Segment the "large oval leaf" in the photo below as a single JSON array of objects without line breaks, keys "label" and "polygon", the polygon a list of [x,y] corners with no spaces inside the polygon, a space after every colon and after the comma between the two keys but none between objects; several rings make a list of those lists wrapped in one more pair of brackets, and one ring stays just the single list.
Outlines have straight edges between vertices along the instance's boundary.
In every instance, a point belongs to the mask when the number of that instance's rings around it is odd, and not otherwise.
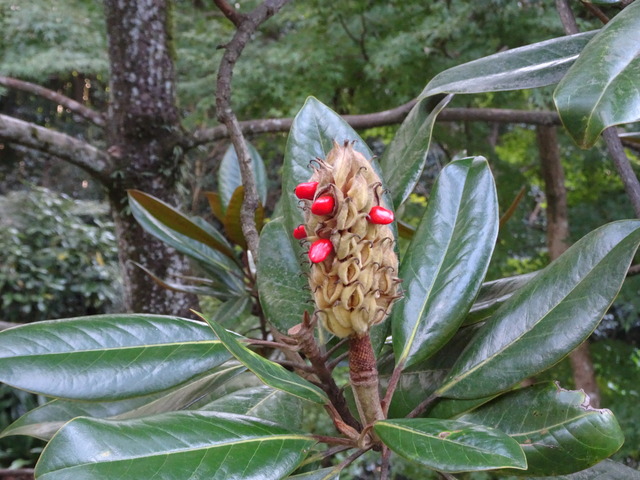
[{"label": "large oval leaf", "polygon": [[123,314],[119,315],[104,315],[40,322],[0,332],[0,381],[22,389],[48,396],[84,400],[116,400],[164,390],[185,382],[215,367],[230,358],[224,346],[204,324],[181,318],[164,316]]},{"label": "large oval leaf", "polygon": [[618,450],[624,441],[623,434],[612,412],[605,409],[595,409],[589,406],[587,397],[584,392],[565,390],[552,383],[543,383],[506,394],[460,418],[460,420],[496,428],[506,433],[518,442],[525,453],[528,465],[527,474],[533,475],[552,476],[576,472],[587,468],[607,458]]},{"label": "large oval leaf", "polygon": [[183,480],[188,478],[278,480],[294,470],[303,459],[315,441],[311,438],[296,434],[274,424],[253,418],[215,412],[175,412],[141,419],[114,421],[80,418],[68,423],[51,441],[44,450],[35,470],[37,480],[111,480],[117,478],[136,479]]},{"label": "large oval leaf", "polygon": [[311,297],[306,276],[302,275],[301,261],[293,246],[292,235],[285,227],[283,218],[279,217],[266,225],[261,233],[259,251],[257,279],[261,305],[269,321],[279,330],[286,333],[288,329],[302,321],[304,312],[310,310],[309,302]]},{"label": "large oval leaf", "polygon": [[280,365],[260,356],[243,345],[238,341],[234,335],[230,333],[215,321],[207,318],[209,324],[220,340],[236,359],[242,363],[258,377],[265,384],[277,389],[282,390],[296,396],[316,403],[323,404],[327,403],[328,399],[326,395],[321,389],[294,373],[285,369]]},{"label": "large oval leaf", "polygon": [[478,398],[507,390],[521,380],[536,374],[557,362],[586,339],[595,328],[617,294],[640,241],[640,221],[627,220],[605,225],[585,236],[523,287],[500,308],[478,333],[453,367],[449,377],[437,392],[441,396],[456,398]]},{"label": "large oval leaf", "polygon": [[[220,198],[224,209],[227,208],[233,195],[237,188],[243,185],[241,173],[236,152],[234,146],[230,145],[227,149],[223,157],[219,167],[217,176]],[[263,205],[266,203],[267,193],[267,176],[265,166],[261,156],[251,143],[246,142],[247,147],[251,156],[252,166],[259,199]]]},{"label": "large oval leaf", "polygon": [[524,453],[517,442],[501,431],[465,422],[426,418],[428,419],[403,419],[378,421],[374,426],[374,430],[386,446],[399,455],[416,462],[439,471],[452,473],[466,471],[477,471],[504,468],[526,469],[527,465]]},{"label": "large oval leaf", "polygon": [[557,38],[509,50],[478,59],[446,70],[435,76],[424,89],[419,97],[423,97],[443,93],[458,93],[462,94],[534,88],[555,84],[560,81],[588,42],[597,32],[586,32],[569,36]]},{"label": "large oval leaf", "polygon": [[397,364],[409,366],[434,354],[452,337],[462,322],[482,284],[495,243],[498,230],[498,218],[497,198],[493,178],[486,160],[478,157],[457,160],[444,168],[434,186],[426,212],[402,261],[400,271],[405,298],[395,306],[392,317],[393,344]]},{"label": "large oval leaf", "polygon": [[613,18],[588,44],[558,86],[554,94],[554,99],[564,126],[579,146],[587,148],[593,145],[602,131],[609,126],[640,120],[640,91],[637,86],[640,75],[640,3],[634,2]]},{"label": "large oval leaf", "polygon": [[434,124],[437,116],[453,98],[451,94],[434,104],[432,99],[421,98],[411,110],[382,156],[381,163],[384,183],[391,193],[394,207],[398,208],[408,197],[413,190],[422,173],[429,150],[430,142]]}]

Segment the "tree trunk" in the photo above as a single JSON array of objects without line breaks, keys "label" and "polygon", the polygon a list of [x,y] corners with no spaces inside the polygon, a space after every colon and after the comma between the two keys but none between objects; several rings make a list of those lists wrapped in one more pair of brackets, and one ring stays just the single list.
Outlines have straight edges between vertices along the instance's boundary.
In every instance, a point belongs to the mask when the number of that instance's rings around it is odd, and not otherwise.
[{"label": "tree trunk", "polygon": [[[542,176],[545,184],[545,192],[547,204],[547,243],[551,260],[557,259],[568,247],[567,240],[569,236],[568,211],[564,172],[561,163],[555,126],[540,126],[537,130],[538,143],[540,154]],[[576,387],[582,389],[590,398],[591,405],[597,408],[600,404],[600,395],[590,354],[587,341],[586,341],[570,354],[570,360]]]},{"label": "tree trunk", "polygon": [[125,291],[125,305],[128,311],[185,315],[189,315],[189,308],[198,308],[197,296],[170,292],[156,284],[132,262],[137,262],[150,267],[160,278],[185,272],[189,268],[183,256],[144,232],[133,218],[127,207],[127,189],[136,188],[158,197],[171,204],[176,204],[182,155],[179,146],[181,132],[175,96],[175,74],[172,56],[168,0],[105,0],[110,66],[110,101],[107,124],[107,135],[114,168],[107,185],[108,194],[116,226]]}]

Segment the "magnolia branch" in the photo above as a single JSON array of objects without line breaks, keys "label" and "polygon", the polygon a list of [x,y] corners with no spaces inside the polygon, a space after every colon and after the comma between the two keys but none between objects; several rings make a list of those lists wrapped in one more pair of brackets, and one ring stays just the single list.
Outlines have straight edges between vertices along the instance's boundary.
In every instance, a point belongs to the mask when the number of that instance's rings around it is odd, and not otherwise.
[{"label": "magnolia branch", "polygon": [[[250,13],[236,19],[239,23],[235,34],[230,42],[225,46],[225,50],[217,76],[216,105],[219,121],[225,126],[237,154],[244,190],[244,197],[240,215],[242,230],[253,258],[257,260],[259,237],[254,218],[259,202],[255,178],[252,168],[252,160],[239,123],[231,107],[231,82],[235,65],[247,43],[260,25],[276,13],[286,4],[288,0],[267,0]],[[227,2],[216,2],[221,3],[225,6]],[[228,12],[222,11],[229,17]]]},{"label": "magnolia branch", "polygon": [[68,97],[57,92],[35,84],[10,77],[0,76],[0,85],[5,87],[30,93],[51,101],[63,107],[100,127],[105,127],[105,119],[102,114]]},{"label": "magnolia branch", "polygon": [[98,179],[103,183],[107,181],[111,167],[109,155],[87,143],[62,133],[8,116],[0,114],[0,140],[17,144],[46,153],[59,158],[79,167]]}]

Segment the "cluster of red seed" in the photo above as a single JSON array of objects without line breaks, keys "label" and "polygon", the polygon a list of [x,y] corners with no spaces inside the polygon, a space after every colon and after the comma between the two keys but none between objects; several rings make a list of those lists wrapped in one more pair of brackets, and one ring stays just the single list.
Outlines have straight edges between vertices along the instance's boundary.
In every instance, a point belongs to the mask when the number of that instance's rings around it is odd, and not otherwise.
[{"label": "cluster of red seed", "polygon": [[353,334],[364,335],[371,326],[382,321],[388,313],[392,302],[397,298],[397,257],[393,249],[393,236],[387,225],[393,222],[394,215],[392,211],[380,205],[381,182],[368,161],[349,144],[335,145],[324,160],[316,159],[318,166],[310,181],[298,185],[295,190],[295,196],[303,202],[306,213],[306,223],[295,228],[293,234],[296,239],[306,240],[310,243],[308,255],[312,265],[309,279],[317,309],[326,328],[333,333],[341,337]]}]

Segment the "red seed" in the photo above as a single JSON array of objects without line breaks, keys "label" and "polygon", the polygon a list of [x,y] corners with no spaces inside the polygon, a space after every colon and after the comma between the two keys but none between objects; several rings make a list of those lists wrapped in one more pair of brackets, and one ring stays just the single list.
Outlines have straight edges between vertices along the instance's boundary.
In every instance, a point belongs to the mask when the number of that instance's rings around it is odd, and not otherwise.
[{"label": "red seed", "polygon": [[324,261],[333,251],[333,245],[329,239],[319,239],[312,244],[309,250],[309,258],[312,263],[318,263]]},{"label": "red seed", "polygon": [[307,237],[305,226],[301,224],[302,225],[300,225],[294,229],[293,234],[294,238],[301,240]]},{"label": "red seed", "polygon": [[369,213],[368,219],[371,223],[376,224],[384,224],[384,225],[392,223],[394,220],[394,213],[386,208],[379,206],[374,206]]},{"label": "red seed", "polygon": [[317,190],[318,182],[307,182],[305,183],[300,183],[295,189],[295,195],[300,199],[313,200],[316,190]]},{"label": "red seed", "polygon": [[335,205],[335,201],[333,197],[328,195],[326,195],[317,198],[313,203],[311,207],[311,212],[316,215],[325,215],[330,214],[333,210]]}]

